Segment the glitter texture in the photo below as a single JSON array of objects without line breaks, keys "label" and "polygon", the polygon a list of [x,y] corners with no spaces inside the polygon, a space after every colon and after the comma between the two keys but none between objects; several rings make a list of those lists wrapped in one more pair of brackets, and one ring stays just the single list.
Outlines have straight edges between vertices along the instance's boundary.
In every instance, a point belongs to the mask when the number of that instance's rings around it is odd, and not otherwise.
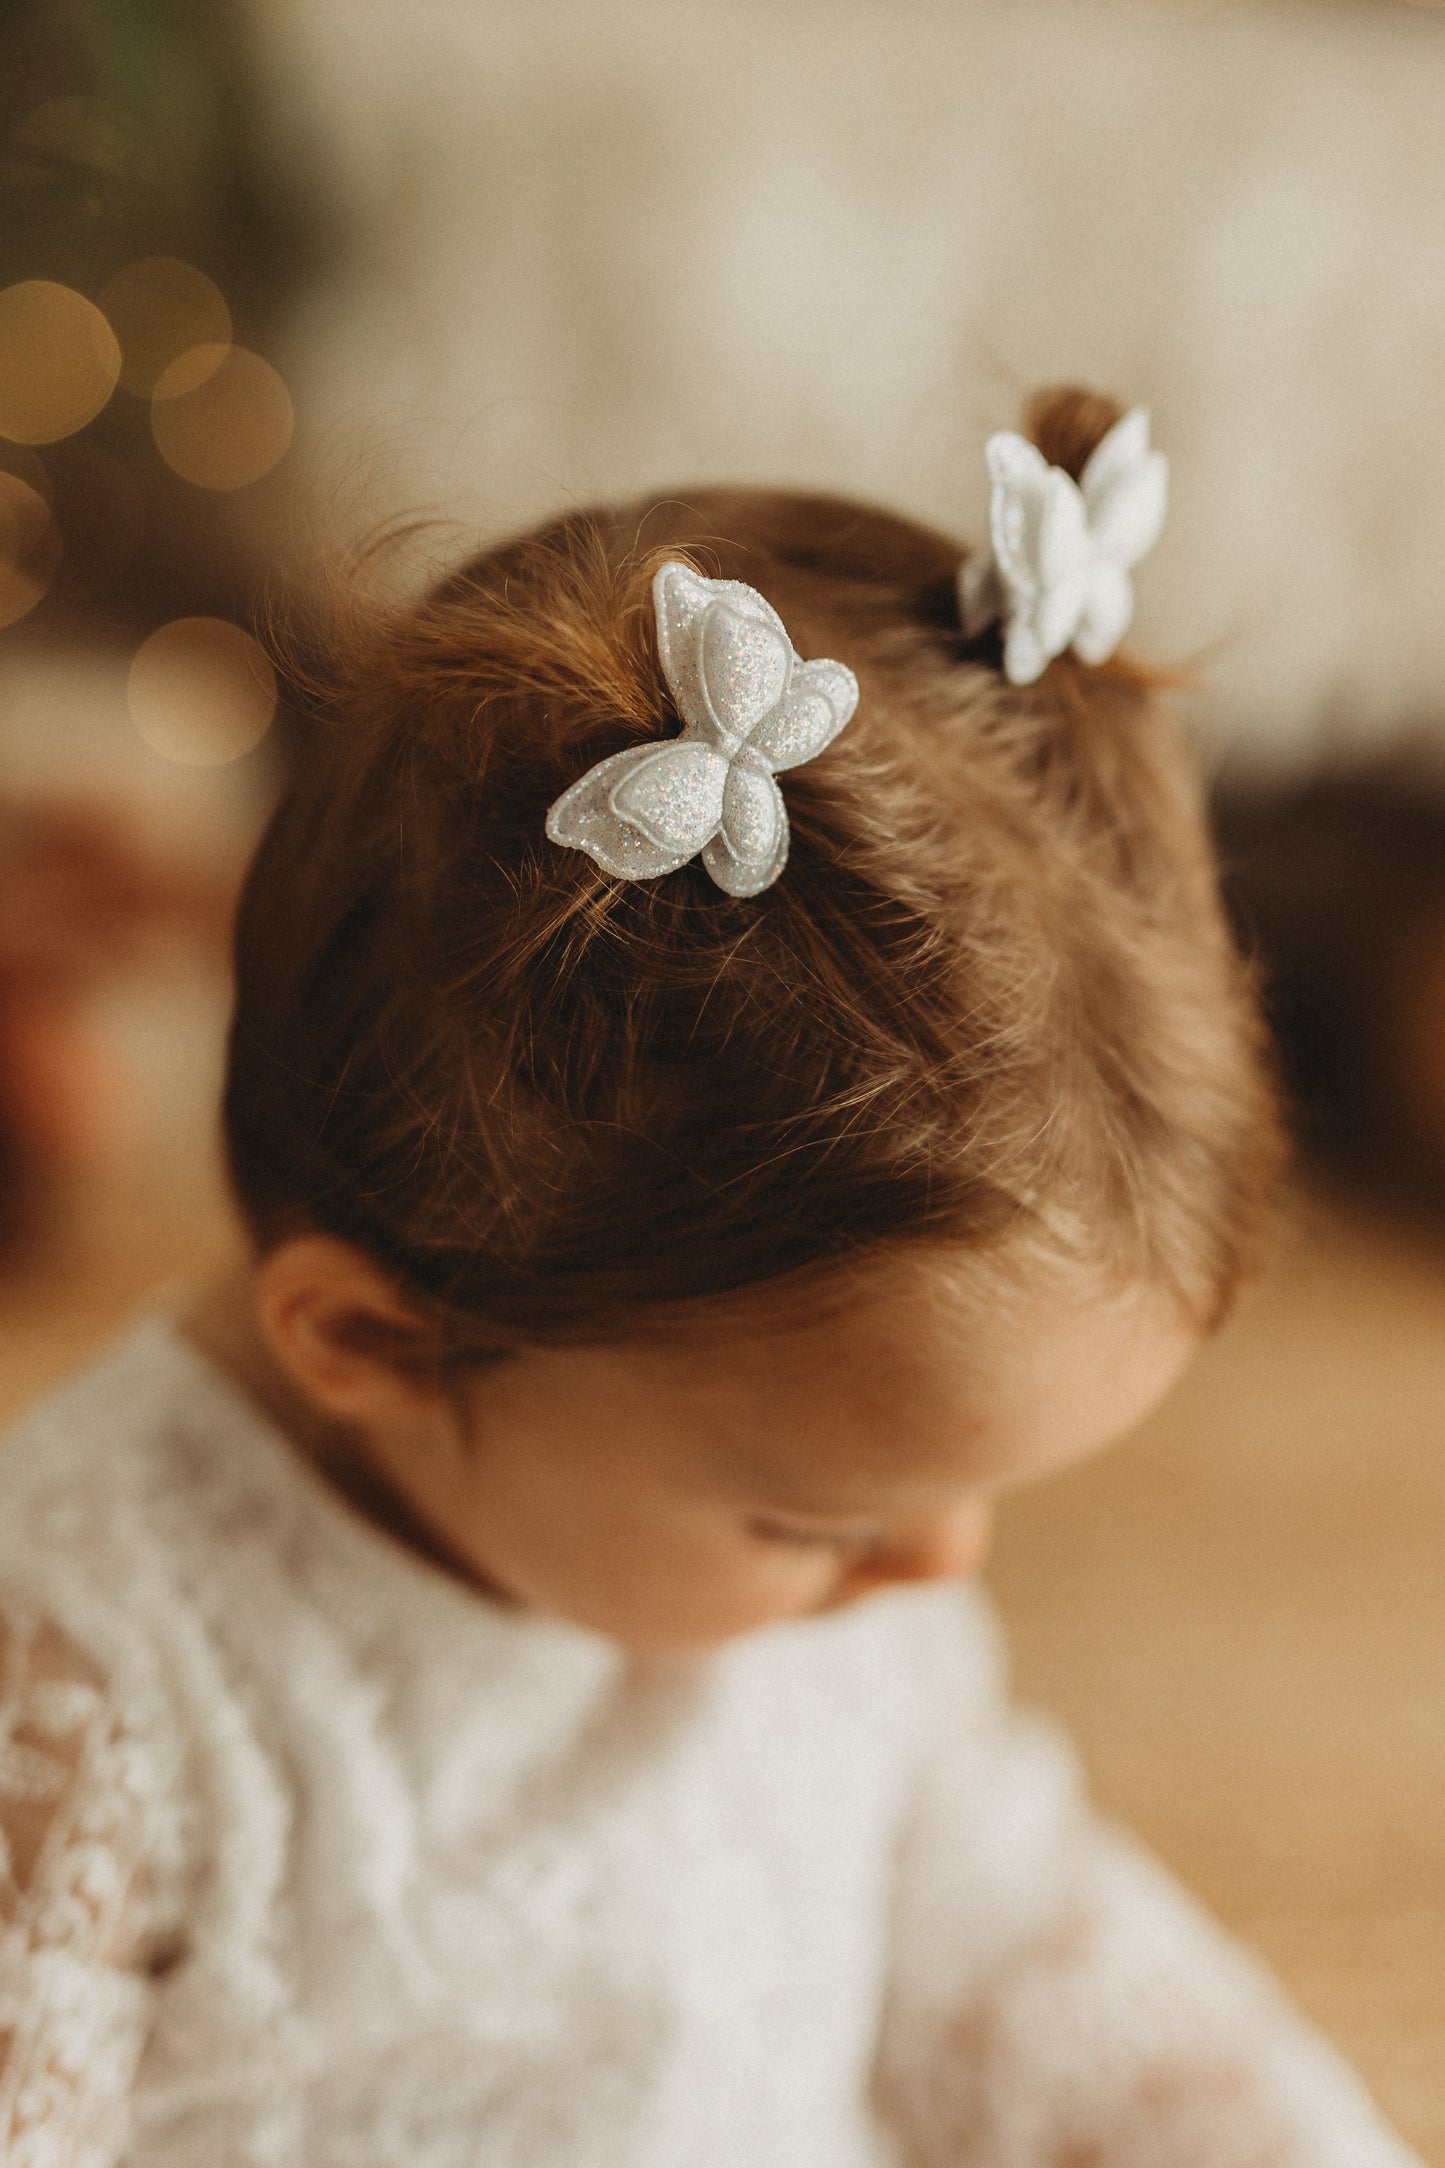
[{"label": "glitter texture", "polygon": [[740,582],[707,580],[675,561],[660,568],[653,587],[660,659],[684,728],[677,739],[633,748],[599,763],[553,803],[545,832],[553,842],[585,851],[608,872],[628,879],[655,879],[699,855],[715,883],[736,897],[757,895],[779,877],[788,853],[788,815],[773,774],[816,757],[837,736],[855,711],[859,690],[852,671],[832,660],[800,662],[775,611],[755,590]]},{"label": "glitter texture", "polygon": [[723,839],[734,857],[744,863],[768,864],[775,855],[787,819],[778,787],[769,771],[752,769],[738,763],[729,769],[724,797],[721,824]]},{"label": "glitter texture", "polygon": [[785,634],[768,623],[746,617],[720,601],[705,614],[700,643],[701,681],[709,712],[729,752],[745,741],[750,731],[775,709],[788,684],[795,657]]},{"label": "glitter texture", "polygon": [[625,773],[609,794],[608,805],[616,818],[637,828],[661,848],[693,855],[713,836],[722,818],[725,792],[730,772],[726,758],[711,746],[681,740],[649,754]]}]

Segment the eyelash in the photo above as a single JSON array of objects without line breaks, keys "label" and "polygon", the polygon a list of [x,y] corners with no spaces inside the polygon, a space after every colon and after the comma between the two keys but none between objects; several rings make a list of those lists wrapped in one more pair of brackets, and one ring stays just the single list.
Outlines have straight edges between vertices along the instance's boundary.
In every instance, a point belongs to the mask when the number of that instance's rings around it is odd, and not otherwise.
[{"label": "eyelash", "polygon": [[850,1558],[876,1548],[877,1536],[832,1534],[796,1529],[760,1518],[750,1522],[751,1531],[762,1540],[806,1550],[828,1550]]}]

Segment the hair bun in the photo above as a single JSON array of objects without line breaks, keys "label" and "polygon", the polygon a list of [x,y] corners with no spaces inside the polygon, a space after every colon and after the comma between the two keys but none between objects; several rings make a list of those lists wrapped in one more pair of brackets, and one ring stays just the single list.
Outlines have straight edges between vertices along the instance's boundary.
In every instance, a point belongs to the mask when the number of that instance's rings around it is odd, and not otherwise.
[{"label": "hair bun", "polygon": [[1107,394],[1070,384],[1045,387],[1032,394],[1023,410],[1021,432],[1037,447],[1049,464],[1061,468],[1077,483],[1092,453],[1127,411],[1124,405]]}]

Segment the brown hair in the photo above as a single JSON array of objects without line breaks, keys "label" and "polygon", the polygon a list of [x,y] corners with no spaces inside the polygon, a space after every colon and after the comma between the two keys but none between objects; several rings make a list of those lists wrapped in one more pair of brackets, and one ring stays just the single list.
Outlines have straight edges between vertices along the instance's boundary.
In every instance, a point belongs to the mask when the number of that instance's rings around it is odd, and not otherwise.
[{"label": "brown hair", "polygon": [[[235,1187],[261,1245],[316,1228],[360,1245],[435,1313],[459,1353],[521,1340],[608,1336],[784,1275],[829,1274],[894,1245],[933,1241],[992,1248],[1017,1240],[1166,1283],[1202,1319],[1219,1314],[1257,1242],[1280,1151],[1253,998],[1222,924],[1195,786],[1155,684],[1124,660],[1091,670],[1066,654],[1024,690],[1001,677],[997,633],[966,643],[957,610],[958,545],[909,521],[855,503],[781,492],[703,489],[663,502],[575,514],[470,560],[421,598],[351,621],[316,705],[314,733],[260,849],[240,912],[226,1123]],[[858,715],[824,756],[784,778],[794,844],[784,876],[758,899],[725,896],[698,863],[651,883],[620,881],[543,837],[547,805],[604,754],[677,730],[651,624],[650,574],[677,555],[708,575],[746,579],[778,609],[800,655],[846,661],[861,681]],[[1075,473],[1120,409],[1072,390],[1037,399],[1028,426],[1044,454]]]}]

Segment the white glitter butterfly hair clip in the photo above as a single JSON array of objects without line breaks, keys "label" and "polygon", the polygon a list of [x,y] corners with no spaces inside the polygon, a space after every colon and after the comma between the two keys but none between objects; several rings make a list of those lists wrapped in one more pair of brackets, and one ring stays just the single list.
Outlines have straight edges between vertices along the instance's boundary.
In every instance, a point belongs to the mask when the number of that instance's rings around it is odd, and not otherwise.
[{"label": "white glitter butterfly hair clip", "polygon": [[963,630],[971,637],[1003,618],[1005,674],[1016,685],[1030,684],[1070,645],[1086,664],[1100,664],[1115,651],[1132,618],[1134,603],[1131,571],[1159,539],[1167,504],[1168,468],[1164,455],[1150,448],[1148,410],[1136,407],[1107,432],[1089,459],[1077,484],[1063,469],[1050,465],[1032,442],[1013,432],[997,433],[987,444],[987,459],[992,481],[990,516],[992,553],[965,561],[959,581]]},{"label": "white glitter butterfly hair clip", "polygon": [[703,578],[681,563],[669,561],[655,575],[653,595],[662,668],[684,727],[679,737],[632,748],[602,760],[558,798],[547,814],[546,833],[554,843],[585,851],[610,874],[647,881],[678,869],[700,853],[712,880],[733,896],[753,897],[775,882],[789,854],[789,819],[775,775],[819,755],[852,718],[859,694],[852,671],[833,660],[800,661],[776,612],[755,589],[738,582]]}]

